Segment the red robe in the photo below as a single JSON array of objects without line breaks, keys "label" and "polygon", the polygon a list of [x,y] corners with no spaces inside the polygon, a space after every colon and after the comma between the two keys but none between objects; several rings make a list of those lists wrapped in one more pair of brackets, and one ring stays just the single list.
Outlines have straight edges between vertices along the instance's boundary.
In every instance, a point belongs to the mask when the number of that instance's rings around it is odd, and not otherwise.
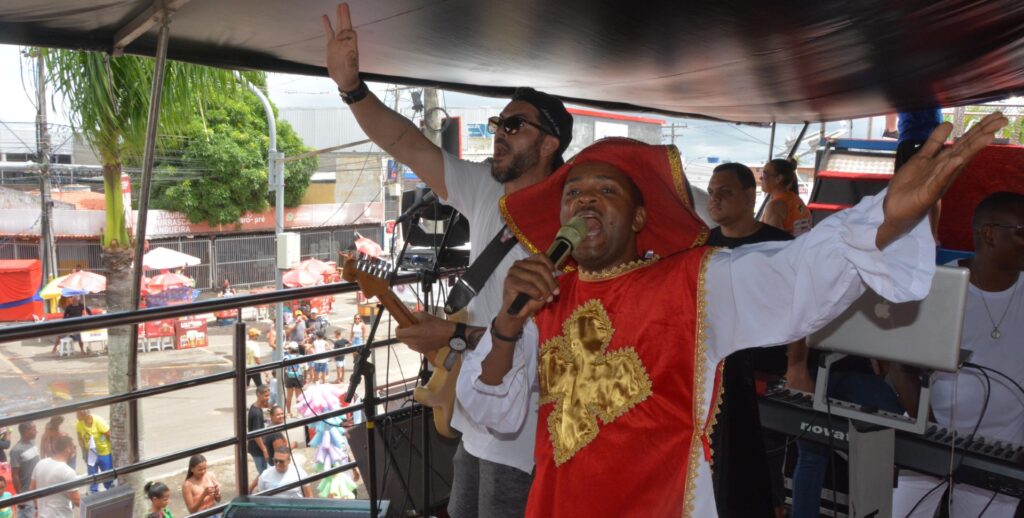
[{"label": "red robe", "polygon": [[560,277],[560,296],[536,316],[541,346],[538,359],[540,402],[535,456],[536,470],[526,512],[529,517],[689,516],[693,509],[693,490],[701,455],[711,458],[708,440],[717,402],[705,402],[705,384],[717,380],[707,380],[703,322],[704,307],[703,272],[711,255],[709,248],[695,248],[603,280],[582,279],[577,271]]}]

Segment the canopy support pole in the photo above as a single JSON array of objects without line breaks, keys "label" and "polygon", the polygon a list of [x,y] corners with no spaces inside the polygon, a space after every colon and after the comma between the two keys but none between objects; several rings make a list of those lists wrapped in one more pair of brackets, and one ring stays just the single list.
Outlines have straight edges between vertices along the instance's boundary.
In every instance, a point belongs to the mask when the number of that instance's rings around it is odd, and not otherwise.
[{"label": "canopy support pole", "polygon": [[[139,310],[141,296],[140,292],[143,258],[146,236],[148,209],[161,102],[169,34],[170,11],[164,10],[160,15],[158,40],[147,123],[146,136],[143,158],[141,185],[138,200],[138,214],[135,229],[135,236],[131,291],[131,310]],[[129,333],[128,368],[128,388],[132,393],[138,389],[138,329],[136,325]],[[140,425],[138,400],[133,400],[129,403],[130,443],[130,458],[136,463],[140,457]]]}]

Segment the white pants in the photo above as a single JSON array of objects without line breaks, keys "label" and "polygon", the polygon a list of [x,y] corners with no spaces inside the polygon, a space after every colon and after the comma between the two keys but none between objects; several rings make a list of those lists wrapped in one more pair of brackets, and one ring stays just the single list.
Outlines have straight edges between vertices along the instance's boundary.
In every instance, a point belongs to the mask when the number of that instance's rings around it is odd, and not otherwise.
[{"label": "white pants", "polygon": [[[901,472],[897,487],[894,491],[893,518],[932,518],[938,508],[947,486],[938,478],[907,472]],[[1017,508],[1018,499],[1004,495],[996,495],[993,501],[994,492],[965,484],[956,484],[953,496],[953,504],[951,518],[976,518],[985,509],[983,516],[987,518],[1012,518]],[[932,491],[940,482],[943,486]],[[912,515],[908,514],[916,506]]]}]

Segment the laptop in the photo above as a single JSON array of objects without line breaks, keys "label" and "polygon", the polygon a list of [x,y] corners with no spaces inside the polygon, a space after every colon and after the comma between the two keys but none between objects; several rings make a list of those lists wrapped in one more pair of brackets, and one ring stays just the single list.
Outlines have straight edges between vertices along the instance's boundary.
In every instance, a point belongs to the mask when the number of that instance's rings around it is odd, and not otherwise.
[{"label": "laptop", "polygon": [[960,348],[970,271],[966,268],[938,266],[928,295],[921,301],[893,304],[869,289],[844,312],[822,329],[807,338],[808,345],[817,349],[897,362],[922,368],[952,372],[957,370],[961,363]]}]

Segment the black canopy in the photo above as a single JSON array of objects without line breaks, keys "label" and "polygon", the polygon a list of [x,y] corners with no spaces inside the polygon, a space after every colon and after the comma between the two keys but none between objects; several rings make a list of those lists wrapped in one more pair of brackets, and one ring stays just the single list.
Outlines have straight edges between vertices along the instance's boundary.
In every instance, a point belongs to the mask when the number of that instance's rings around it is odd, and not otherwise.
[{"label": "black canopy", "polygon": [[[514,85],[530,85],[574,102],[608,109],[646,111],[748,122],[837,120],[937,104],[947,106],[990,100],[1024,92],[1024,0],[864,0],[716,1],[712,2],[577,0],[355,0],[350,3],[361,47],[361,65],[369,80],[436,86],[485,95],[506,96]],[[323,75],[323,38],[319,15],[334,12],[334,0],[166,0],[179,5],[171,25],[170,58],[216,66]],[[153,2],[134,0],[5,0],[0,3],[0,43],[111,51],[119,31],[147,12]],[[153,55],[156,29],[151,28],[127,47],[129,53]]]}]

